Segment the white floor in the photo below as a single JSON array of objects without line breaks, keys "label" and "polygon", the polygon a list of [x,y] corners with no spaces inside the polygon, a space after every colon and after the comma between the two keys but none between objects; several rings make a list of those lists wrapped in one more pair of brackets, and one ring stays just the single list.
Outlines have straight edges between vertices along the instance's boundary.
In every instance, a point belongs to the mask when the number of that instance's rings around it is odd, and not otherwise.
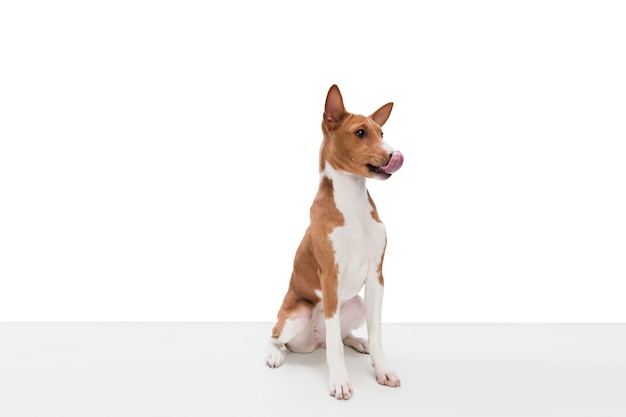
[{"label": "white floor", "polygon": [[272,323],[88,323],[82,324],[0,323],[0,416],[10,417],[27,416],[196,416],[217,415],[310,416],[337,415],[342,412],[352,415],[427,416],[563,416],[626,417],[626,324],[387,324],[383,326],[386,353],[401,377],[402,386],[398,388],[381,387],[375,382],[368,357],[346,348],[346,361],[355,391],[352,400],[340,401],[328,396],[325,357],[323,350],[306,355],[288,354],[284,366],[274,370],[264,366],[265,345]]}]

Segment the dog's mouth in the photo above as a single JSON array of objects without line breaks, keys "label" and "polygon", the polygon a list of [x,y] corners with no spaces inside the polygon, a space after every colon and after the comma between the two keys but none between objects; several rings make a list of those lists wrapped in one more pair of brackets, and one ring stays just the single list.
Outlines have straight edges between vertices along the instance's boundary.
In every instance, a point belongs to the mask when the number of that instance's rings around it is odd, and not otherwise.
[{"label": "dog's mouth", "polygon": [[380,167],[377,167],[371,164],[367,164],[367,166],[370,172],[375,176],[387,178],[391,176],[391,174],[386,173],[383,171],[382,171]]},{"label": "dog's mouth", "polygon": [[402,167],[404,158],[400,151],[394,151],[391,155],[389,160],[387,164],[382,166],[375,166],[371,164],[367,164],[368,169],[373,173],[386,178],[390,177],[393,173],[397,171]]}]

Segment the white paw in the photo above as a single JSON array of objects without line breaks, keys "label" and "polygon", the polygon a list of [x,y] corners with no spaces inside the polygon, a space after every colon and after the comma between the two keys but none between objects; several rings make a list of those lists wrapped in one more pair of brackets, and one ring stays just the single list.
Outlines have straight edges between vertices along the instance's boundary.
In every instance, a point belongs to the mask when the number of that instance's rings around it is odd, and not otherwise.
[{"label": "white paw", "polygon": [[284,351],[280,347],[270,344],[268,346],[266,355],[265,362],[270,368],[277,368],[283,364],[284,360]]},{"label": "white paw", "polygon": [[353,391],[351,384],[347,376],[340,378],[335,378],[331,377],[329,385],[330,391],[330,395],[340,400],[342,399],[347,400],[352,397]]},{"label": "white paw", "polygon": [[380,369],[375,367],[375,372],[376,378],[379,384],[387,386],[394,387],[400,386],[400,380],[394,371],[390,369]]},{"label": "white paw", "polygon": [[385,358],[385,357],[379,354],[375,355],[370,354],[371,362],[372,366],[373,366],[376,378],[379,384],[394,387],[400,386],[400,380]]},{"label": "white paw", "polygon": [[369,353],[368,348],[368,343],[367,339],[361,338],[356,337],[352,335],[348,335],[343,339],[343,343],[347,346],[351,347],[357,351],[365,354]]}]

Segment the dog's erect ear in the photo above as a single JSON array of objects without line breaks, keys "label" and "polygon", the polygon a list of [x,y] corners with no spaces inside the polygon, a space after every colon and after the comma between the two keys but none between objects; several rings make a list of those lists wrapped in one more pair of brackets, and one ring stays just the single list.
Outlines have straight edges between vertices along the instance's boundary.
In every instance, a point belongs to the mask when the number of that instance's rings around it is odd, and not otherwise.
[{"label": "dog's erect ear", "polygon": [[345,115],[346,111],[344,107],[343,100],[341,94],[337,85],[333,85],[329,90],[325,103],[324,120],[327,123],[331,123],[339,121]]},{"label": "dog's erect ear", "polygon": [[391,102],[384,105],[377,110],[371,115],[369,117],[375,121],[379,126],[383,126],[389,117],[390,114],[393,107],[393,103]]}]

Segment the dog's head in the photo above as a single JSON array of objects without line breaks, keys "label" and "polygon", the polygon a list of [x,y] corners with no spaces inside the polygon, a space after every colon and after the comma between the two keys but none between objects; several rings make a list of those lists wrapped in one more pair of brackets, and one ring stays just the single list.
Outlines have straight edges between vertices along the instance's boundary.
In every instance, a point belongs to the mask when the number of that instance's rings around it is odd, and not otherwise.
[{"label": "dog's head", "polygon": [[320,153],[320,170],[324,169],[326,163],[330,163],[334,169],[369,178],[387,179],[403,165],[403,156],[400,152],[396,151],[384,142],[382,128],[390,114],[393,106],[391,102],[384,105],[369,116],[353,114],[346,111],[341,94],[337,86],[333,85],[330,89],[326,99],[322,125],[324,137]]}]

